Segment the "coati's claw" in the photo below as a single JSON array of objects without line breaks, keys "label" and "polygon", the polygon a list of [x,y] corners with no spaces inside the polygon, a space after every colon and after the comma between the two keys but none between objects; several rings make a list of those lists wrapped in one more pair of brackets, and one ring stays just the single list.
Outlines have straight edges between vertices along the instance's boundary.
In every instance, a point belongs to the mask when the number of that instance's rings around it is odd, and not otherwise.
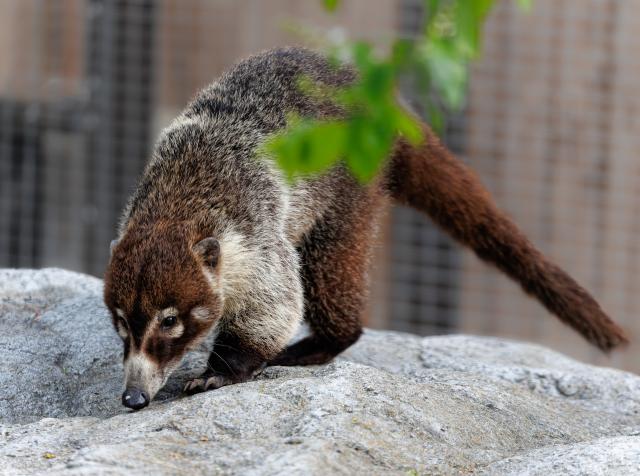
[{"label": "coati's claw", "polygon": [[234,382],[223,376],[216,375],[212,376],[204,376],[190,380],[184,385],[183,392],[190,395],[220,388],[221,387],[232,383]]},{"label": "coati's claw", "polygon": [[204,379],[200,378],[196,378],[189,381],[184,385],[183,392],[187,394],[192,394],[204,391]]}]

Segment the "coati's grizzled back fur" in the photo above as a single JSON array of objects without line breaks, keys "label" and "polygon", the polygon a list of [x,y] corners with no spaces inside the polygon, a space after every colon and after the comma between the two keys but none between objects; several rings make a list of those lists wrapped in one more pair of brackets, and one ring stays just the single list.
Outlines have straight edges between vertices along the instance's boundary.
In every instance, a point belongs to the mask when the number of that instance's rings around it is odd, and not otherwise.
[{"label": "coati's grizzled back fur", "polygon": [[[425,142],[415,148],[400,138],[381,175],[369,185],[360,185],[341,164],[322,175],[288,183],[269,157],[257,158],[257,150],[268,136],[284,128],[289,112],[321,120],[346,114],[328,98],[304,94],[298,86],[301,75],[334,88],[352,83],[356,76],[350,67],[333,67],[323,56],[300,48],[271,50],[244,60],[195,97],[178,118],[162,133],[136,190],[126,208],[105,278],[105,301],[112,313],[114,325],[125,343],[126,386],[123,404],[136,409],[148,404],[186,351],[210,333],[217,335],[205,374],[186,385],[189,393],[247,380],[265,364],[290,365],[324,363],[356,341],[361,332],[360,315],[367,297],[367,269],[379,215],[390,198],[423,211],[454,238],[506,273],[562,320],[605,351],[626,340],[622,331],[607,317],[590,295],[558,267],[548,261],[495,206],[475,175],[447,151],[425,124]],[[286,348],[302,317],[309,323],[312,334]]]}]

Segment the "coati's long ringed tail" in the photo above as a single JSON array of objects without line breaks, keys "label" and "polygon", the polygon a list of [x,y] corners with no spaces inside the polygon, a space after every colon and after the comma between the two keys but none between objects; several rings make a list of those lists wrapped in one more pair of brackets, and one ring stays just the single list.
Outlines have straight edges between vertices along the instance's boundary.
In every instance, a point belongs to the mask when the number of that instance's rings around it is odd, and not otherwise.
[{"label": "coati's long ringed tail", "polygon": [[525,292],[535,297],[552,313],[562,321],[582,334],[587,340],[605,351],[627,342],[625,332],[609,318],[592,296],[565,272],[547,259],[529,241],[524,235],[494,204],[489,194],[474,173],[448,151],[429,128],[425,126],[425,141],[419,146],[415,147],[402,140],[398,142],[387,170],[387,184],[392,197],[401,203],[417,208],[431,217],[433,221],[458,241],[472,249],[479,258],[494,265],[520,284]]}]

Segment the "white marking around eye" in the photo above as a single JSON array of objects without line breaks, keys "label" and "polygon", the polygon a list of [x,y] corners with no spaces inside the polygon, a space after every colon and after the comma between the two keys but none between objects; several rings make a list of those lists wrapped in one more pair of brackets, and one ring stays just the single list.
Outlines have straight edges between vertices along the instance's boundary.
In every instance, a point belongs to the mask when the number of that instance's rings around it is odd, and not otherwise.
[{"label": "white marking around eye", "polygon": [[128,332],[122,323],[123,322],[118,321],[116,324],[118,334],[124,341],[128,336]]},{"label": "white marking around eye", "polygon": [[192,309],[191,312],[192,317],[198,320],[205,320],[210,319],[211,315],[208,309],[202,306],[197,306]]},{"label": "white marking around eye", "polygon": [[184,332],[184,326],[182,322],[181,321],[177,321],[177,323],[172,327],[166,331],[166,335],[173,338],[177,338],[181,336]]},{"label": "white marking around eye", "polygon": [[125,314],[122,309],[118,308],[115,309],[116,313],[121,320],[117,320],[116,324],[117,332],[122,339],[125,340],[128,336],[128,331],[122,321],[126,320]]},{"label": "white marking around eye", "polygon": [[161,320],[167,317],[172,316],[178,316],[178,310],[174,307],[169,307],[160,311],[158,315],[158,319]]}]

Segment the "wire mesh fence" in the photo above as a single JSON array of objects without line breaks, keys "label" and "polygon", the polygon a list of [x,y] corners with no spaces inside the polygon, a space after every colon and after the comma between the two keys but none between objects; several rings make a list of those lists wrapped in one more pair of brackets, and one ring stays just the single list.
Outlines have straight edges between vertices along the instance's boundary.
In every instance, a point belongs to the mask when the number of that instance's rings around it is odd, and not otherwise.
[{"label": "wire mesh fence", "polygon": [[[116,0],[8,0],[0,3],[0,266],[23,267],[59,266],[101,276],[119,215],[158,133],[196,92],[242,56],[273,46],[300,42],[285,25],[295,23],[321,29],[337,24],[354,37],[364,37],[381,44],[398,34],[415,34],[420,28],[422,0],[345,0],[335,17],[322,12],[321,2],[286,0]],[[451,118],[444,139],[459,156],[477,170],[498,201],[541,249],[592,290],[608,311],[635,335],[640,325],[632,319],[640,306],[634,275],[639,263],[637,234],[640,218],[635,209],[640,198],[638,149],[640,96],[637,25],[640,14],[640,0],[536,1],[531,12],[525,15],[510,1],[502,1],[486,25],[483,58],[473,67],[465,111]],[[541,342],[597,363],[604,359],[556,322],[539,305],[525,297],[515,285],[459,247],[413,210],[397,209],[388,218],[373,273],[375,280],[369,312],[369,324],[420,333],[467,332],[515,337]],[[638,371],[638,345],[608,362]]]}]

